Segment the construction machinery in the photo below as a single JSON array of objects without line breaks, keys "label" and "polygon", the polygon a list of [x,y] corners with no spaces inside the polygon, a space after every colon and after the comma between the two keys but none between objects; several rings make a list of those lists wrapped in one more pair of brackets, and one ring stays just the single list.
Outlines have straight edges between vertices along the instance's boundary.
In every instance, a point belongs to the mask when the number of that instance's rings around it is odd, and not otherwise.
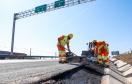
[{"label": "construction machinery", "polygon": [[67,62],[72,62],[84,64],[90,64],[91,62],[98,63],[98,62],[97,58],[94,57],[95,45],[90,42],[89,41],[88,50],[86,51],[82,51],[82,52],[81,56],[76,56],[78,55],[74,56],[75,54],[71,52],[67,52],[66,55]]},{"label": "construction machinery", "polygon": [[89,41],[89,45],[87,46],[89,46],[87,51],[82,51],[81,57],[82,56],[84,56],[88,58],[88,59],[92,59],[90,58],[94,57],[94,55],[95,45],[90,42]]}]

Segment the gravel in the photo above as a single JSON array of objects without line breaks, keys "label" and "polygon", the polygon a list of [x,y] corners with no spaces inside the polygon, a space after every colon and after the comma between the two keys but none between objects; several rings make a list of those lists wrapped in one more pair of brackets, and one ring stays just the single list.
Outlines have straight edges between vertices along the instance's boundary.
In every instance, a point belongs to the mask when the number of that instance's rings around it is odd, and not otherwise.
[{"label": "gravel", "polygon": [[56,84],[100,84],[101,83],[101,79],[103,75],[94,71],[91,69],[82,68],[78,70],[70,73],[67,75],[59,79],[54,79],[58,82],[53,83]]}]

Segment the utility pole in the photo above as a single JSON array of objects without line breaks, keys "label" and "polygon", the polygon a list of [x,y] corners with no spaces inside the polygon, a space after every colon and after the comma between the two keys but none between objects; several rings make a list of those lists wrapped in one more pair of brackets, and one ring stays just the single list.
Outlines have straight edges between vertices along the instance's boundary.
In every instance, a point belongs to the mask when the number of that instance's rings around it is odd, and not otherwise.
[{"label": "utility pole", "polygon": [[31,55],[31,47],[30,49],[30,57]]}]

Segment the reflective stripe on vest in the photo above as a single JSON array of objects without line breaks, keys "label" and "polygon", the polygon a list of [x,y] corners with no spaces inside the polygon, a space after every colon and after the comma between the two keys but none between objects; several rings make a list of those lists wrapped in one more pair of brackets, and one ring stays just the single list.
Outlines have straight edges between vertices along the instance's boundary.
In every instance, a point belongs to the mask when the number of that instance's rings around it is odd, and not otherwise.
[{"label": "reflective stripe on vest", "polygon": [[98,49],[98,51],[103,47],[104,47],[103,43]]},{"label": "reflective stripe on vest", "polygon": [[[69,41],[67,36],[65,36],[63,40],[60,40],[61,45],[64,47]],[[57,43],[59,45],[60,45],[58,41]]]},{"label": "reflective stripe on vest", "polygon": [[108,46],[107,45],[106,47],[108,54],[109,52]]}]

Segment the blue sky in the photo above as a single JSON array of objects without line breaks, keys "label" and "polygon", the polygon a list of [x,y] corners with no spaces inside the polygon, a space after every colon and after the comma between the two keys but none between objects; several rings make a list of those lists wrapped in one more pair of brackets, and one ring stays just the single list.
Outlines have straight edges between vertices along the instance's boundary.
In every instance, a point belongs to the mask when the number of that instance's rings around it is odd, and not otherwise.
[{"label": "blue sky", "polygon": [[[104,40],[105,42],[109,44],[109,48],[110,52],[113,51],[120,51],[120,53],[122,53],[130,50],[130,47],[132,50],[132,9],[131,11],[132,5],[132,0],[97,0],[95,1],[86,3],[69,7],[64,8],[57,10],[52,11],[21,19],[17,20],[16,23],[15,35],[14,46],[14,52],[24,52],[28,54],[29,54],[30,48],[32,48],[32,54],[39,55],[43,54],[44,55],[53,55],[58,51],[56,46],[57,40],[57,38],[61,36],[62,35],[69,35],[67,34],[71,33],[75,36],[71,39],[70,43],[70,47],[71,51],[78,55],[81,55],[82,50],[87,50],[87,45],[85,44],[95,39],[98,41]],[[57,0],[11,0],[0,0],[0,11],[1,9],[0,18],[0,24],[1,22],[0,29],[0,39],[1,37],[0,46],[0,50],[9,50],[10,52],[12,34],[13,18],[13,14],[16,13],[31,9],[41,5],[46,4],[52,3]]]}]

